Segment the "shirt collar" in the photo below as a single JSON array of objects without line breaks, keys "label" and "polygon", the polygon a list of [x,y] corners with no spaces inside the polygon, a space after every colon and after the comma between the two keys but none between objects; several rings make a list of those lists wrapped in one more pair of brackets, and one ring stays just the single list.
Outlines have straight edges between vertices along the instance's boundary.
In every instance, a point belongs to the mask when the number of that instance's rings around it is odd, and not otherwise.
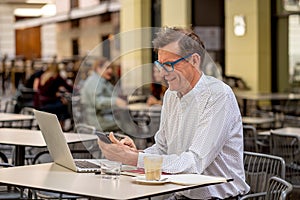
[{"label": "shirt collar", "polygon": [[196,84],[187,94],[183,95],[180,93],[176,91],[174,91],[177,98],[178,98],[182,101],[190,102],[194,97],[195,91],[195,90],[199,90],[199,89],[204,82],[204,80],[206,76],[205,76],[203,72],[202,75]]}]

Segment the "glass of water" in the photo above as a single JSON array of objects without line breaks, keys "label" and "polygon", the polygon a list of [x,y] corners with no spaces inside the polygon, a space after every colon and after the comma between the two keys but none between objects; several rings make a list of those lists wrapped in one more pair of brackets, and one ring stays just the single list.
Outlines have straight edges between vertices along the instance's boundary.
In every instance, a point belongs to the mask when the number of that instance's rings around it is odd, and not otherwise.
[{"label": "glass of water", "polygon": [[102,160],[104,161],[100,161],[101,170],[101,174],[102,178],[111,179],[119,179],[119,177],[121,173],[122,164],[121,162],[106,160]]}]

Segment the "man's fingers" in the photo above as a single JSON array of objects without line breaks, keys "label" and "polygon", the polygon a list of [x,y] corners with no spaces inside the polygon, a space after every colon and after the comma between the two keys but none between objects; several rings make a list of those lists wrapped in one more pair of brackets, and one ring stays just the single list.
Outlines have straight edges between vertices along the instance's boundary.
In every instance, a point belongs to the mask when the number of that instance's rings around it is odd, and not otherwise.
[{"label": "man's fingers", "polygon": [[116,144],[119,143],[119,140],[116,138],[115,137],[113,133],[114,132],[110,132],[109,134],[109,138],[111,141],[111,142]]},{"label": "man's fingers", "polygon": [[136,147],[133,141],[133,140],[126,136],[126,137],[121,140],[120,142],[125,145],[130,147],[136,149]]}]

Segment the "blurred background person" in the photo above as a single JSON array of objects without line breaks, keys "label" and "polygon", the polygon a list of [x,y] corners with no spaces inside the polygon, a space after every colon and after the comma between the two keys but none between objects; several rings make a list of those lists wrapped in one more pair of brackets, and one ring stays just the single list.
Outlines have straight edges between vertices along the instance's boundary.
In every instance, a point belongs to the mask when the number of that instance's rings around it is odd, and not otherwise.
[{"label": "blurred background person", "polygon": [[110,82],[113,77],[113,71],[112,67],[108,61],[104,58],[99,58],[94,62],[93,69],[91,73],[84,83],[82,88],[80,92],[81,103],[84,110],[85,119],[87,124],[94,126],[97,130],[106,131],[118,131],[120,130],[115,121],[113,115],[112,111],[113,107],[126,107],[127,102],[122,99],[118,97],[113,96],[114,85]]},{"label": "blurred background person", "polygon": [[162,105],[162,102],[164,94],[167,89],[167,82],[160,76],[159,71],[157,68],[158,67],[153,66],[153,82],[151,85],[151,94],[147,99],[147,104],[149,105],[153,105],[157,104]]},{"label": "blurred background person", "polygon": [[71,93],[73,89],[72,85],[67,83],[67,80],[62,77],[59,72],[58,63],[51,63],[46,70],[40,77],[35,79],[33,87],[36,92],[34,102],[34,106],[36,109],[45,111],[51,113],[56,114],[63,128],[64,128],[64,120],[71,118],[68,105],[68,101],[65,97],[64,93]]}]

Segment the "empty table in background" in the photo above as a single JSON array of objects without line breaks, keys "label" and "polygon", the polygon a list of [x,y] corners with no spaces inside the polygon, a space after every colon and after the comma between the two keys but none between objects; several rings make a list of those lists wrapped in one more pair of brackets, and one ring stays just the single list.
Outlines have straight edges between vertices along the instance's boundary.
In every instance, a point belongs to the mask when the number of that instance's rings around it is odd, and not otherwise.
[{"label": "empty table in background", "polygon": [[19,121],[30,120],[34,119],[34,116],[32,115],[17,114],[11,113],[0,113],[0,122],[12,122]]},{"label": "empty table in background", "polygon": [[256,125],[271,124],[275,122],[274,118],[270,117],[242,117],[242,120],[243,124]]},{"label": "empty table in background", "polygon": [[244,92],[235,92],[237,99],[241,99],[243,102],[243,115],[246,115],[248,106],[247,105],[248,101],[255,101],[256,106],[259,101],[279,101],[296,100],[300,100],[300,94],[288,93],[262,93]]},{"label": "empty table in background", "polygon": [[[299,138],[300,136],[300,128],[294,127],[283,127],[285,128],[273,129],[273,132],[281,134],[294,135],[298,136]],[[258,132],[259,135],[265,135],[269,136],[271,132],[272,131],[264,131],[262,132]]]},{"label": "empty table in background", "polygon": [[[42,135],[41,131],[37,130],[20,129],[10,128],[0,128],[0,144],[13,145],[16,147],[14,160],[14,164],[18,166],[20,165],[24,165],[25,153],[25,147],[46,147],[46,144]],[[65,138],[66,136],[67,143],[74,143],[84,141],[96,140],[98,136],[94,135],[85,134],[71,133],[65,133]]]}]

